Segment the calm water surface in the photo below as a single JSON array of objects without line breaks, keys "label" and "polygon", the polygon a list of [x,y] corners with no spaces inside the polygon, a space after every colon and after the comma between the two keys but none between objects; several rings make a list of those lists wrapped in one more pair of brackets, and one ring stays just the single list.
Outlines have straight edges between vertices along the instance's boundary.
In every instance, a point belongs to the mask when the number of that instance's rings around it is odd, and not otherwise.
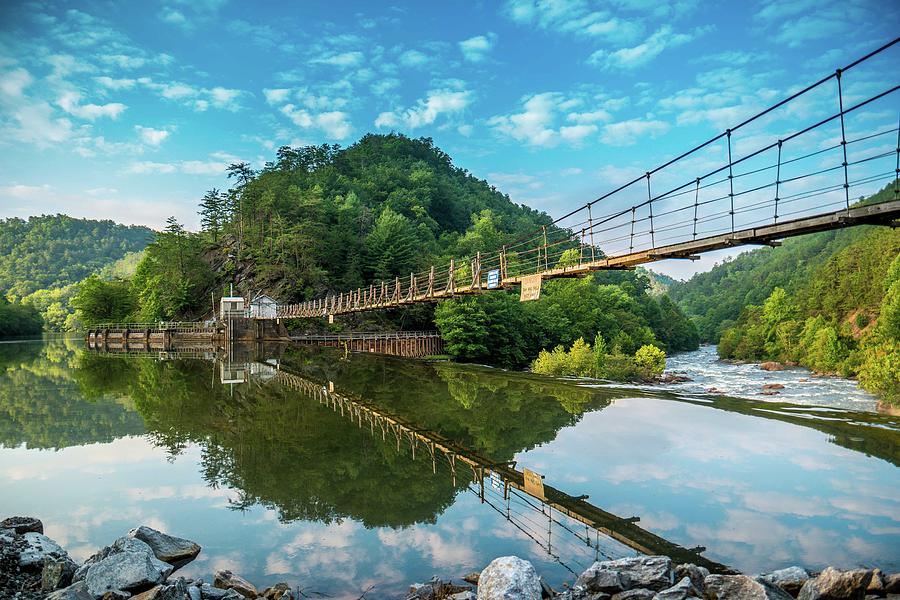
[{"label": "calm water surface", "polygon": [[[636,524],[661,539],[688,548],[704,546],[704,558],[749,572],[796,564],[809,567],[870,565],[900,571],[900,418],[874,412],[874,400],[840,379],[803,382],[804,372],[768,373],[717,363],[710,348],[673,358],[671,368],[687,372],[695,382],[659,389],[600,386],[482,368],[292,347],[240,353],[223,362],[210,357],[167,359],[93,355],[74,340],[0,344],[0,515],[31,514],[44,519],[46,532],[79,560],[141,523],[199,541],[204,551],[183,572],[207,578],[218,568],[229,568],[262,585],[282,580],[337,597],[356,598],[372,584],[368,597],[395,596],[410,583],[433,576],[458,577],[505,553],[525,556],[556,587],[598,557],[632,556],[635,551],[522,491],[507,487],[503,466],[483,480],[465,461],[478,460],[542,472],[548,498],[589,496],[576,506],[641,519]],[[438,450],[433,460],[424,439],[442,440],[456,452],[455,465]],[[371,415],[387,415],[416,429],[415,435],[393,431]],[[784,382],[785,393],[771,398],[757,395],[762,382]],[[703,393],[712,386],[732,396]]]}]

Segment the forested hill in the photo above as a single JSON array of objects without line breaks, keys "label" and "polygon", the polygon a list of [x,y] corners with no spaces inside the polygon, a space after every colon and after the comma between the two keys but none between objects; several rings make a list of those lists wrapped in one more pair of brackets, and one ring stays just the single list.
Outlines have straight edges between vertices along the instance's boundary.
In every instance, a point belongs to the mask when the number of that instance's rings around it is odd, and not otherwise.
[{"label": "forested hill", "polygon": [[21,298],[39,289],[58,288],[80,281],[95,271],[121,258],[127,253],[141,250],[153,240],[153,231],[145,227],[120,225],[108,220],[77,219],[63,215],[31,216],[27,221],[16,218],[0,220],[0,295],[9,295]]},{"label": "forested hill", "polygon": [[215,240],[221,227],[232,234],[218,240],[226,251],[254,265],[254,285],[268,289],[285,301],[366,285],[375,280],[403,276],[450,257],[472,255],[477,250],[498,248],[502,243],[551,221],[546,215],[511,201],[508,196],[453,164],[449,156],[434,145],[431,139],[411,139],[401,135],[369,135],[349,147],[326,146],[279,149],[276,159],[259,172],[251,172],[246,165],[234,165],[229,172],[236,185],[226,194],[207,194],[203,207],[204,228]]},{"label": "forested hill", "polygon": [[[723,331],[735,323],[744,308],[749,305],[761,305],[777,286],[792,294],[814,282],[816,271],[847,247],[859,243],[862,250],[868,244],[864,241],[885,229],[872,226],[860,226],[841,230],[833,230],[785,240],[782,246],[774,248],[765,247],[752,250],[716,266],[710,271],[698,274],[686,282],[675,282],[668,286],[668,294],[688,316],[692,317],[697,326],[702,341],[717,343]],[[868,289],[867,282],[858,280],[858,273],[847,273],[846,285],[841,287],[852,297],[858,296],[852,289]],[[868,199],[867,204],[893,199],[893,186],[889,185]],[[884,276],[883,272],[876,275],[879,283]],[[869,300],[877,305],[878,300]]]}]

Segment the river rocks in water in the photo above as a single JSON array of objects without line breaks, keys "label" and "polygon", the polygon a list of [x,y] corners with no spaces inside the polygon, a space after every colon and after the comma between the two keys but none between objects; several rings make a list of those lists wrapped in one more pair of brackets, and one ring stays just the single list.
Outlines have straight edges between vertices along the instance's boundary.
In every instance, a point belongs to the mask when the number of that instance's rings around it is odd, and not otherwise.
[{"label": "river rocks in water", "polygon": [[611,598],[611,600],[652,600],[656,596],[657,592],[644,588],[637,588],[614,594]]},{"label": "river rocks in water", "polygon": [[778,362],[772,361],[767,361],[769,362],[764,362],[759,365],[759,368],[766,371],[780,371],[784,370],[784,365]]},{"label": "river rocks in water", "polygon": [[599,568],[615,571],[627,579],[627,588],[644,588],[659,591],[666,589],[674,585],[674,573],[671,559],[665,556],[640,556],[596,563],[588,570],[593,569],[599,565]]},{"label": "river rocks in water", "polygon": [[274,585],[263,590],[259,595],[267,600],[293,600],[293,594],[290,586],[286,583],[281,582]]},{"label": "river rocks in water", "polygon": [[689,577],[685,577],[673,586],[657,593],[652,600],[700,600],[702,594],[694,585]]},{"label": "river rocks in water", "polygon": [[845,599],[852,600],[865,598],[867,588],[874,573],[870,570],[861,569],[846,571],[841,571],[832,567],[828,567],[817,577],[806,582],[801,589],[798,595],[798,600],[832,600]]},{"label": "river rocks in water", "polygon": [[810,577],[807,570],[798,566],[794,566],[760,575],[759,579],[780,587],[793,596],[797,595],[804,584]]},{"label": "river rocks in water", "polygon": [[599,592],[612,594],[626,590],[631,587],[631,580],[626,576],[619,573],[618,571],[605,568],[600,562],[596,562],[586,570],[577,578],[574,589],[580,589],[590,592]]},{"label": "river rocks in water", "polygon": [[84,578],[90,592],[97,597],[110,590],[141,591],[156,584],[162,583],[171,572],[172,567],[166,563],[156,560],[150,552],[129,550],[114,553],[90,565]]},{"label": "river rocks in water", "polygon": [[[128,536],[123,536],[114,541],[110,546],[105,547],[87,559],[82,566],[77,569],[73,577],[73,581],[79,581],[87,579],[89,573],[97,566],[119,554],[128,554],[125,559],[117,559],[111,564],[118,565],[131,563],[139,569],[145,568],[154,571],[158,574],[151,579],[149,583],[162,583],[174,570],[171,565],[157,559],[149,545],[142,541]],[[108,572],[108,567],[102,567],[102,572]],[[148,568],[146,567],[142,557],[147,559]],[[129,589],[112,587],[106,589]]]},{"label": "river rocks in water", "polygon": [[45,600],[94,600],[94,597],[88,590],[86,582],[78,582],[67,587],[51,593],[46,596]]},{"label": "river rocks in water", "polygon": [[791,596],[780,588],[764,580],[756,579],[743,575],[710,575],[704,579],[705,591],[705,599],[710,600],[791,600]]},{"label": "river rocks in water", "polygon": [[215,573],[213,586],[222,589],[228,590],[230,589],[235,591],[247,598],[257,598],[258,592],[254,585],[243,578],[233,573],[229,570],[220,570]]},{"label": "river rocks in water", "polygon": [[462,580],[474,585],[478,585],[480,574],[479,572],[472,572],[462,577]]},{"label": "river rocks in water", "polygon": [[704,582],[705,578],[710,575],[709,570],[704,567],[699,567],[692,564],[681,564],[675,567],[675,579],[679,581],[685,577],[689,577],[692,583],[697,590],[702,593],[705,589]]},{"label": "river rocks in water", "polygon": [[202,600],[221,600],[226,597],[227,594],[234,590],[226,590],[218,588],[206,583],[204,583],[199,587]]},{"label": "river rocks in water", "polygon": [[480,574],[476,600],[541,600],[541,586],[536,572],[531,563],[515,556],[507,556],[494,559]]},{"label": "river rocks in water", "polygon": [[778,383],[772,383],[768,384],[764,384],[762,387],[763,390],[780,390],[785,388],[786,387],[782,384]]},{"label": "river rocks in water", "polygon": [[42,572],[42,578],[41,589],[47,592],[67,587],[72,583],[72,579],[77,567],[76,563],[67,556],[61,557],[45,556]]},{"label": "river rocks in water", "polygon": [[31,532],[43,534],[44,530],[42,521],[36,518],[30,517],[13,516],[0,521],[0,529],[9,529],[20,535]]},{"label": "river rocks in water", "polygon": [[142,526],[128,532],[128,536],[143,541],[150,547],[157,559],[170,564],[177,569],[192,561],[201,551],[201,546],[190,540],[171,536],[146,526]]},{"label": "river rocks in water", "polygon": [[673,384],[689,382],[694,381],[686,375],[679,373],[667,373],[662,375],[657,378],[657,383],[664,384]]},{"label": "river rocks in water", "polygon": [[60,559],[69,559],[66,551],[54,541],[40,533],[32,532],[28,532],[21,536],[24,544],[19,553],[19,564],[22,569],[42,569],[44,564],[45,557]]}]

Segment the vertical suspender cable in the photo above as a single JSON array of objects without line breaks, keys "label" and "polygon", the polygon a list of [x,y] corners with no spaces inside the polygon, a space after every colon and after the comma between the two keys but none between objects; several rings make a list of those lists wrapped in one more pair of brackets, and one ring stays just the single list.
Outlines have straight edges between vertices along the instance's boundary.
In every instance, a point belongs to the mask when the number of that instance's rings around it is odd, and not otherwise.
[{"label": "vertical suspender cable", "polygon": [[842,163],[844,175],[844,184],[846,208],[849,212],[849,191],[848,172],[847,149],[847,144],[845,130],[845,125],[844,112],[842,98],[842,69],[836,69],[836,77],[838,89],[841,132],[841,143],[843,154],[843,161]]}]

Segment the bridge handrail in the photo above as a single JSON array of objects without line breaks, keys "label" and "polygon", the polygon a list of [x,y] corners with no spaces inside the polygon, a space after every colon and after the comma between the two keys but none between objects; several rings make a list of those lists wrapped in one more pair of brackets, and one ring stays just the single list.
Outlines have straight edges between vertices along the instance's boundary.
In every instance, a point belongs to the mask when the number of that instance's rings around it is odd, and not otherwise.
[{"label": "bridge handrail", "polygon": [[112,323],[105,323],[97,324],[86,327],[87,331],[100,330],[105,330],[118,331],[127,329],[136,331],[149,329],[153,330],[174,329],[212,329],[216,325],[211,325],[204,322],[155,321],[157,322]]},{"label": "bridge handrail", "polygon": [[328,334],[303,334],[290,336],[292,340],[303,341],[357,341],[391,339],[415,339],[440,337],[440,333],[436,331],[399,331],[397,332],[342,333]]}]

